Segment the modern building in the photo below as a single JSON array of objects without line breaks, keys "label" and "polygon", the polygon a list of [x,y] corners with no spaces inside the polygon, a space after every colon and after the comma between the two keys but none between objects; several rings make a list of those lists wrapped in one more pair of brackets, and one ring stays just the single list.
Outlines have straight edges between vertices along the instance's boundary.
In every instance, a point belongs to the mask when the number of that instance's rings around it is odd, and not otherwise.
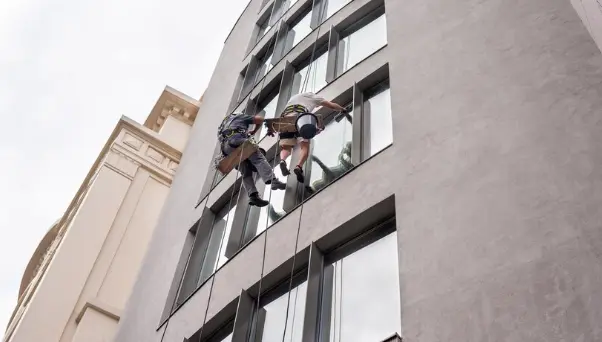
[{"label": "modern building", "polygon": [[[318,341],[373,342],[397,340],[412,341],[602,341],[602,159],[602,55],[588,31],[594,32],[592,18],[601,16],[593,0],[587,3],[588,27],[568,0],[499,1],[383,0],[251,0],[228,37],[201,106],[202,120],[196,121],[142,267],[116,333],[115,342]],[[263,209],[248,206],[237,172],[221,177],[211,167],[217,144],[216,129],[224,116],[233,111],[259,112],[267,118],[277,116],[292,95],[307,90],[353,108],[349,116],[321,110],[327,128],[313,140],[310,161],[305,165],[306,185],[274,172],[287,183],[286,191],[271,191],[258,181],[262,195],[272,203]],[[260,131],[256,137],[273,163],[277,139]]]},{"label": "modern building", "polygon": [[55,223],[44,237],[29,261],[21,281],[18,303],[11,318],[3,342],[103,342],[112,340],[123,309],[128,298],[173,178],[191,127],[197,115],[199,102],[167,86],[143,126],[124,116],[120,119],[95,162],[63,216]]}]

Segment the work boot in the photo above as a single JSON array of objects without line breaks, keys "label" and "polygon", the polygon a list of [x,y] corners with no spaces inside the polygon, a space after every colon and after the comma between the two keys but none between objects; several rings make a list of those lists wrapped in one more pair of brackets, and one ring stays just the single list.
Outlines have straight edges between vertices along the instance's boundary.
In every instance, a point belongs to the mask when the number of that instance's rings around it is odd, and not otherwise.
[{"label": "work boot", "polygon": [[275,178],[270,182],[271,186],[271,189],[274,190],[283,190],[286,188],[286,184],[282,182],[276,178]]},{"label": "work boot", "polygon": [[290,171],[287,166],[285,161],[283,159],[279,164],[280,169],[283,176],[287,176],[290,175]]},{"label": "work boot", "polygon": [[257,192],[253,193],[254,194],[249,195],[249,205],[253,206],[262,207],[263,207],[269,204],[269,202],[260,198]]},{"label": "work boot", "polygon": [[294,172],[296,176],[298,182],[300,183],[304,183],[305,177],[304,179],[304,174],[302,169],[299,165],[295,167]]}]

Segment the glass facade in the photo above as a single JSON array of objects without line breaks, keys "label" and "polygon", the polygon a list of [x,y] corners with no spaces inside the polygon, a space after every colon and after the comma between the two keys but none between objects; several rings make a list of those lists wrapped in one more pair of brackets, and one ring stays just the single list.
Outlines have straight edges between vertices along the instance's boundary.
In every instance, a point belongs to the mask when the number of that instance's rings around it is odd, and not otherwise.
[{"label": "glass facade", "polygon": [[[279,190],[272,190],[269,185],[265,185],[264,192],[263,190],[262,198],[270,201],[269,205],[262,208],[254,207],[250,207],[249,212],[247,226],[254,225],[256,224],[256,229],[255,236],[260,234],[278,220],[287,214],[284,209],[284,206],[285,191]],[[279,167],[277,165],[274,169],[275,176],[282,182],[286,183],[287,177],[282,174]],[[290,156],[286,161],[290,162]],[[255,223],[250,220],[257,220]],[[274,164],[273,160],[270,165]],[[259,182],[263,182],[260,179]]]},{"label": "glass facade", "polygon": [[263,57],[259,60],[258,67],[255,77],[254,84],[258,83],[262,78],[264,76],[271,70],[274,65],[272,64],[273,48],[270,49],[270,50],[265,53]]},{"label": "glass facade", "polygon": [[[297,72],[295,74],[293,79],[292,94],[293,95],[306,91],[313,92],[317,92],[327,85],[326,75],[327,73],[327,63],[328,57],[327,53],[323,53],[314,58],[314,61]],[[317,54],[321,50],[317,50]]]},{"label": "glass facade", "polygon": [[[276,115],[277,104],[278,102],[279,96],[277,95],[265,105],[259,114],[260,115],[261,115],[266,119],[270,119],[275,117]],[[263,125],[262,126],[258,134],[259,134],[258,139],[256,140],[261,141],[266,135],[267,131]]]},{"label": "glass facade", "polygon": [[379,152],[388,146],[393,143],[392,119],[390,91],[388,83],[378,86],[374,93],[369,95],[364,102],[364,115],[369,119],[365,120],[367,125],[364,134],[367,138],[363,140],[365,145],[364,152],[364,157],[368,158]]},{"label": "glass facade", "polygon": [[292,42],[291,47],[294,47],[312,32],[311,23],[312,12],[309,11],[295,24],[289,30],[287,39]]},{"label": "glass facade", "polygon": [[341,39],[339,43],[339,51],[338,70],[339,74],[349,69],[387,44],[386,18],[384,14],[376,19],[349,35]]},{"label": "glass facade", "polygon": [[352,124],[353,116],[353,111],[347,116],[342,116],[338,120],[334,120],[327,124],[323,132],[322,132],[312,139],[312,149],[306,167],[309,173],[309,180],[308,184],[313,192],[317,191],[325,187],[333,181],[354,167],[351,161],[351,152],[353,136]]},{"label": "glass facade", "polygon": [[391,233],[385,237],[341,259],[326,267],[325,293],[329,294],[331,298],[324,298],[323,310],[325,314],[329,313],[330,320],[326,317],[326,324],[322,325],[323,336],[328,336],[327,341],[333,342],[344,341],[381,341],[393,334],[401,331],[399,276],[397,248],[397,233]]},{"label": "glass facade", "polygon": [[[307,283],[304,282],[292,289],[289,296],[288,292],[263,307],[260,311],[256,320],[257,325],[256,330],[257,334],[252,342],[279,342],[283,341],[294,342],[301,342],[307,290]],[[286,317],[287,305],[289,306],[288,318]]]},{"label": "glass facade", "polygon": [[[201,269],[199,279],[197,284],[200,285],[205,281],[220,267],[228,260],[225,255],[227,240],[230,234],[235,211],[236,211],[236,206],[235,204],[231,206],[227,205],[216,215],[211,232],[211,234]],[[232,201],[236,201],[235,197]]]}]

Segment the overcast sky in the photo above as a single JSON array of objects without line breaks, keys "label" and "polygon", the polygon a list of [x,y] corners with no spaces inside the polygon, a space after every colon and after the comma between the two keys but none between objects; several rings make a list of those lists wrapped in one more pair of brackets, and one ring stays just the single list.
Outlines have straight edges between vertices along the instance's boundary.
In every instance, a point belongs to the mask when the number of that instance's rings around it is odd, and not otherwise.
[{"label": "overcast sky", "polygon": [[21,276],[32,253],[50,225],[62,215],[121,115],[126,115],[142,123],[165,86],[169,85],[197,99],[206,87],[226,37],[248,0],[213,1],[209,0],[102,0],[0,0],[0,105],[2,124],[0,139],[0,266],[0,337],[16,303]]}]

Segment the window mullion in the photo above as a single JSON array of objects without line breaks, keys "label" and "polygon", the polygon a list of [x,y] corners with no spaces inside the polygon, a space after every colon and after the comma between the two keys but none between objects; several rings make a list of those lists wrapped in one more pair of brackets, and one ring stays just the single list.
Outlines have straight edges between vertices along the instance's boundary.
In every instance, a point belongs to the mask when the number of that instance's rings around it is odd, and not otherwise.
[{"label": "window mullion", "polygon": [[306,296],[305,311],[303,326],[302,342],[313,342],[318,341],[319,323],[321,304],[320,302],[323,282],[324,256],[323,254],[314,242],[310,247],[309,265]]},{"label": "window mullion", "polygon": [[352,151],[351,155],[352,159],[352,164],[357,166],[361,163],[362,159],[362,150],[363,142],[364,138],[362,133],[363,113],[363,93],[357,83],[355,83],[353,89],[353,124],[352,147]]},{"label": "window mullion", "polygon": [[244,290],[242,290],[240,295],[235,318],[232,337],[232,342],[247,342],[248,340],[249,333],[251,330],[252,317],[255,303],[254,299]]},{"label": "window mullion", "polygon": [[329,36],[328,51],[327,65],[326,78],[327,83],[332,82],[336,78],[337,74],[337,66],[339,39],[339,32],[331,25]]}]

